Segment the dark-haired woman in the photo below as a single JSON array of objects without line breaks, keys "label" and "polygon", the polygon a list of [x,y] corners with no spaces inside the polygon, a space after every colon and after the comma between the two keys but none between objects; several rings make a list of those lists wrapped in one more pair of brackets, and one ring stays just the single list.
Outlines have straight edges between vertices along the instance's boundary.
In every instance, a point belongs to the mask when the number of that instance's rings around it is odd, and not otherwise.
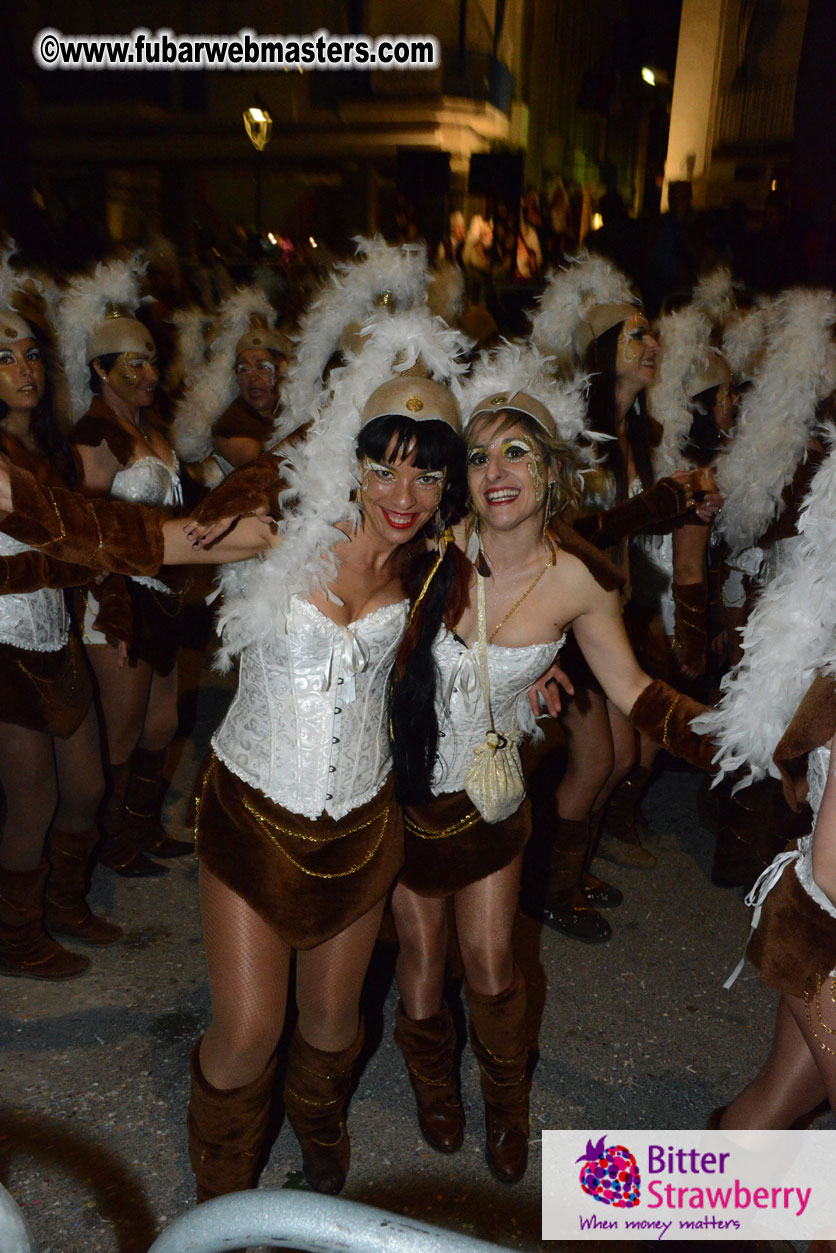
[{"label": "dark-haired woman", "polygon": [[[83,610],[84,638],[97,682],[105,726],[109,765],[108,795],[102,818],[104,836],[98,860],[118,873],[130,877],[164,874],[165,867],[145,855],[174,858],[194,851],[191,843],[170,838],[159,823],[167,750],[177,730],[177,657],[180,640],[180,598],[161,580],[141,575],[128,581],[131,620],[129,649],[111,646],[95,622],[100,609],[94,589],[87,593]],[[154,344],[147,329],[133,318],[121,316],[107,319],[94,328],[87,347],[93,403],[74,428],[73,441],[83,464],[85,490],[92,496],[105,495],[170,510],[181,502],[178,461],[162,432],[153,406],[159,377]]]},{"label": "dark-haired woman", "polygon": [[[447,901],[452,896],[470,1011],[470,1037],[481,1068],[486,1124],[486,1158],[493,1173],[503,1184],[519,1181],[527,1166],[529,1112],[524,982],[513,956],[512,931],[519,891],[523,850],[531,828],[527,801],[503,822],[487,824],[466,792],[467,776],[488,721],[481,678],[484,635],[491,719],[500,736],[518,741],[528,705],[527,690],[549,664],[571,623],[582,652],[613,704],[632,727],[660,734],[664,722],[668,745],[678,752],[685,747],[677,731],[695,711],[694,704],[642,672],[626,639],[616,590],[606,590],[608,564],[564,526],[559,535],[548,526],[549,517],[571,503],[576,454],[557,437],[555,421],[543,402],[513,387],[476,404],[467,430],[469,492],[478,551],[465,588],[450,599],[443,629],[412,652],[393,697],[394,758],[407,808],[405,863],[392,900],[399,936],[398,980],[401,996],[395,1035],[407,1062],[423,1134],[433,1147],[449,1153],[461,1144],[465,1120],[454,1070],[456,1043],[450,1013],[443,1000]],[[435,667],[425,664],[429,650]]]},{"label": "dark-haired woman", "polygon": [[[578,532],[613,558],[630,582],[629,537],[650,527],[667,526],[694,506],[694,491],[711,485],[696,472],[682,471],[655,483],[651,454],[660,429],[647,410],[645,391],[655,376],[659,344],[644,314],[633,305],[616,302],[592,307],[575,334],[575,346],[583,371],[590,374],[587,429],[609,437],[598,444],[599,466],[587,476],[582,514],[574,523]],[[653,854],[642,845],[636,826],[638,803],[651,773],[637,745],[635,730],[596,683],[570,637],[562,661],[574,683],[575,697],[569,702],[562,720],[568,743],[567,768],[557,790],[557,824],[545,922],[572,937],[589,943],[609,940],[612,928],[595,906],[608,907],[620,903],[621,893],[590,874],[589,866],[608,797],[606,856],[623,865],[648,868],[656,864]],[[643,746],[649,762],[655,751],[646,740]]]},{"label": "dark-haired woman", "polygon": [[[65,950],[50,933],[69,935],[99,946],[116,942],[120,929],[92,914],[86,900],[88,865],[98,837],[95,821],[103,790],[98,724],[92,702],[92,684],[81,644],[70,626],[62,588],[88,582],[93,572],[57,561],[0,533],[0,783],[5,800],[5,815],[0,836],[0,973],[42,979],[68,979],[86,971],[90,959]],[[0,449],[14,464],[32,473],[43,485],[74,486],[79,476],[74,457],[54,418],[40,335],[15,311],[0,310]]]}]

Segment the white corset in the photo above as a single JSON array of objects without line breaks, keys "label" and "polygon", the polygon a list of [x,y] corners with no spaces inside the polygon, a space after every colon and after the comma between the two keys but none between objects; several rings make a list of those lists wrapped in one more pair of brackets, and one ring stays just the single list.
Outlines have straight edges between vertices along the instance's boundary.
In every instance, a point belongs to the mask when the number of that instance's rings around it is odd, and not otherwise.
[{"label": "white corset", "polygon": [[[67,643],[69,622],[63,591],[55,589],[45,588],[30,592],[0,595],[0,643],[34,651],[53,652],[60,650]],[[0,556],[12,556],[33,549],[0,531]]]},{"label": "white corset", "polygon": [[[438,674],[436,707],[439,729],[438,756],[431,783],[434,794],[457,792],[464,788],[464,778],[472,762],[474,749],[483,742],[489,728],[481,686],[478,642],[469,648],[449,630],[441,629],[433,644],[433,654]],[[487,644],[491,709],[496,730],[507,738],[519,741],[522,737],[521,730],[531,729],[533,724],[528,695],[529,686],[546,670],[562,645],[565,636],[556,642],[513,648]]]},{"label": "white corset", "polygon": [[234,774],[292,812],[314,819],[324,812],[336,820],[372,799],[379,792],[391,768],[388,722],[388,677],[407,622],[408,601],[384,607],[342,628],[310,603],[293,595],[286,620],[286,633],[242,650],[237,693],[211,744],[219,758]]},{"label": "white corset", "polygon": [[[179,474],[179,462],[175,459],[173,468],[157,456],[143,456],[115,474],[111,487],[110,494],[113,499],[133,502],[156,508],[174,507],[182,504],[182,491]],[[132,577],[136,583],[170,594],[171,589],[159,579],[143,575]],[[85,623],[85,633],[92,640],[92,624]]]}]

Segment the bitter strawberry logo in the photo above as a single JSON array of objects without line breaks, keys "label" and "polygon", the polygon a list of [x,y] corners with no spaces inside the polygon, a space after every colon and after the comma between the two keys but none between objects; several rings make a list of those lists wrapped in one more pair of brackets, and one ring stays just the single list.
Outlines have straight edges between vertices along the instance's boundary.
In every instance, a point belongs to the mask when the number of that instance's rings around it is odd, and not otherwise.
[{"label": "bitter strawberry logo", "polygon": [[595,1144],[589,1139],[585,1154],[575,1160],[583,1163],[579,1178],[581,1189],[598,1202],[618,1208],[632,1208],[640,1203],[640,1173],[635,1157],[624,1145],[605,1146],[606,1134]]}]

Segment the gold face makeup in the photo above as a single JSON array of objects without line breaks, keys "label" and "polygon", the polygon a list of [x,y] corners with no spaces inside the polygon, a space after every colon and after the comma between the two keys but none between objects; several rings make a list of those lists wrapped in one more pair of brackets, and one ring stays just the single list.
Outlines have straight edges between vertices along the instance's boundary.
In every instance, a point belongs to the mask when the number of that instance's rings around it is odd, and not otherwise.
[{"label": "gold face makeup", "polygon": [[642,315],[638,314],[625,322],[620,333],[619,338],[623,360],[628,363],[640,361],[645,352],[645,339],[653,334],[648,322]]},{"label": "gold face makeup", "polygon": [[137,352],[129,351],[120,354],[109,373],[105,376],[108,384],[120,399],[133,408],[150,406],[159,377],[156,365],[156,359]]},{"label": "gold face makeup", "polygon": [[[377,462],[364,456],[361,466],[360,486],[364,497],[373,483],[381,489],[397,489],[403,478],[403,464],[397,466]],[[421,504],[421,511],[428,509],[435,510],[440,504],[446,480],[446,470],[424,470],[412,479],[412,486]]]},{"label": "gold face makeup", "polygon": [[[499,440],[499,451],[502,460],[512,466],[524,465],[532,481],[537,506],[543,503],[547,489],[547,475],[545,461],[534,443],[524,436],[507,436]],[[468,453],[468,467],[477,468],[487,465],[489,451],[496,446],[498,441],[494,440],[489,446],[474,445]]]}]

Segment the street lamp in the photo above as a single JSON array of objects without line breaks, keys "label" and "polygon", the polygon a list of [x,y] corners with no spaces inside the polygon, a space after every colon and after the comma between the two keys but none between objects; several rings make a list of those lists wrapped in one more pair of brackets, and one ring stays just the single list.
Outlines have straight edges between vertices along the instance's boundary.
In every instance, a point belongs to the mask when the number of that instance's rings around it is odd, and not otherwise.
[{"label": "street lamp", "polygon": [[255,153],[256,201],[255,207],[256,219],[256,231],[260,241],[262,233],[262,154],[271,137],[272,127],[272,118],[260,98],[256,96],[255,103],[246,109],[243,114],[244,122],[247,135],[253,145]]}]

